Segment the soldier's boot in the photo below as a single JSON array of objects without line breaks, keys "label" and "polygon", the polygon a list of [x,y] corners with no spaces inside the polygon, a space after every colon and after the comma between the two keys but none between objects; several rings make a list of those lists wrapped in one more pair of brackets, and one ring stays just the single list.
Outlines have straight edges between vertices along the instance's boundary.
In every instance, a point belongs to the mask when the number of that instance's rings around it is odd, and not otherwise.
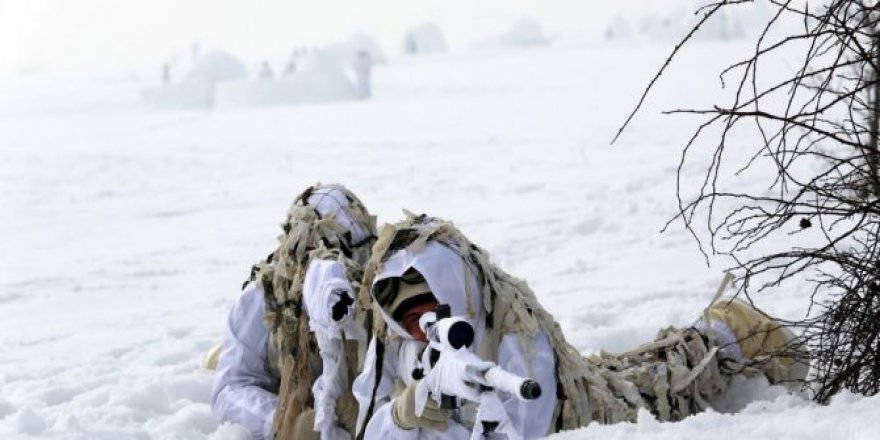
[{"label": "soldier's boot", "polygon": [[216,370],[222,350],[222,343],[214,346],[203,356],[202,363],[203,368],[211,371]]},{"label": "soldier's boot", "polygon": [[738,299],[721,299],[713,304],[708,311],[712,333],[724,352],[734,358],[738,355],[743,363],[755,366],[764,372],[771,383],[798,384],[805,379],[809,366],[809,354],[796,344],[794,333],[782,323],[757,310],[748,303]]}]

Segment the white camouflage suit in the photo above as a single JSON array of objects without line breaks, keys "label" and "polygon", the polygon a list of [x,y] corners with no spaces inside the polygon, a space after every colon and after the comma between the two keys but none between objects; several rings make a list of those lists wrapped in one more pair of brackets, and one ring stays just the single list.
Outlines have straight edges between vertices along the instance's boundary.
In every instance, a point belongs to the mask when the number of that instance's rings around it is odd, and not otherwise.
[{"label": "white camouflage suit", "polygon": [[[212,412],[219,421],[239,424],[246,428],[254,440],[271,439],[273,435],[273,419],[278,400],[279,378],[270,368],[270,330],[263,319],[266,312],[264,291],[259,282],[250,282],[235,303],[226,321],[225,333],[212,391],[211,404]],[[344,333],[348,340],[366,338],[363,330],[355,328],[351,319],[353,306],[349,306],[348,317],[335,323],[330,316],[330,310],[338,299],[339,288],[351,297],[355,297],[343,266],[337,261],[315,259],[309,263],[303,284],[303,296],[306,309],[309,313],[309,327],[317,336],[324,368],[337,372],[341,355],[340,336]],[[335,426],[335,416],[332,409],[335,398],[342,394],[344,384],[335,377],[321,377],[315,373],[316,380],[312,389],[315,403],[316,425],[324,425],[328,433],[325,437],[344,439],[351,438],[350,434]],[[338,222],[352,232],[355,241],[363,240],[368,234],[346,216],[344,195],[329,185],[318,190],[307,201],[324,216],[335,214]]]},{"label": "white camouflage suit", "polygon": [[[485,328],[485,316],[476,280],[456,253],[438,242],[431,241],[419,252],[415,253],[407,249],[398,250],[383,264],[382,270],[375,278],[374,283],[386,278],[399,277],[411,267],[421,273],[439,303],[451,305],[452,315],[466,317],[475,330],[473,352],[480,354]],[[471,434],[470,426],[475,416],[473,406],[462,407],[461,420],[450,421],[445,432],[421,428],[406,430],[397,426],[393,420],[391,412],[395,383],[398,379],[404,384],[410,383],[415,351],[425,345],[415,340],[383,310],[384,317],[393,336],[384,349],[381,378],[375,391],[376,399],[373,413],[365,429],[364,439],[403,440],[426,439],[467,439]],[[511,425],[525,439],[544,437],[549,433],[557,401],[556,396],[555,356],[544,333],[540,332],[531,343],[531,355],[524,353],[522,341],[514,334],[504,335],[498,348],[498,365],[511,373],[531,378],[539,383],[544,392],[536,401],[521,401],[511,395],[498,391]],[[374,390],[376,371],[376,338],[369,345],[362,372],[355,381],[353,390],[360,407],[358,425],[361,430]]]}]

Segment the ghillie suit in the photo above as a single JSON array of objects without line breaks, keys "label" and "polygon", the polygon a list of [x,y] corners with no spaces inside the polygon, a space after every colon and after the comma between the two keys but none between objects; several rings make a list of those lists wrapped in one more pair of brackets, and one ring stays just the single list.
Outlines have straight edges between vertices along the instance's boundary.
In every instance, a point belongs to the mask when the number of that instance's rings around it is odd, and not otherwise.
[{"label": "ghillie suit", "polygon": [[[359,282],[362,277],[362,264],[368,259],[369,246],[375,237],[375,221],[357,197],[341,185],[317,185],[309,188],[294,200],[282,225],[283,234],[278,237],[279,245],[266,259],[253,267],[248,282],[258,282],[264,291],[266,308],[265,320],[271,332],[269,340],[269,364],[273,374],[280,377],[279,398],[274,421],[275,439],[292,439],[295,432],[309,431],[313,405],[311,386],[320,372],[320,360],[317,343],[309,327],[309,320],[302,300],[303,282],[310,263],[313,259],[335,260],[341,262],[356,293],[360,287]],[[339,420],[346,429],[353,433],[357,405],[349,393],[338,406]],[[347,345],[348,377],[353,379],[357,374],[357,360],[358,348],[355,341]],[[334,200],[332,196],[344,197],[344,200]]]},{"label": "ghillie suit", "polygon": [[[721,347],[694,328],[662,330],[655,342],[623,355],[600,354],[587,359],[566,341],[557,322],[541,305],[527,284],[490,263],[487,252],[469,241],[452,223],[423,215],[417,216],[407,213],[408,218],[400,223],[384,226],[373,249],[373,254],[366,268],[359,298],[361,307],[380,307],[370,301],[370,289],[377,274],[381,273],[384,262],[396,251],[406,248],[417,254],[430,241],[439,242],[459,255],[468,271],[475,276],[486,315],[484,339],[478,355],[484,359],[498,363],[497,348],[503,335],[513,333],[518,334],[523,353],[534,353],[534,347],[529,347],[540,330],[548,337],[556,359],[557,403],[550,431],[557,432],[585,426],[593,422],[606,424],[627,421],[635,421],[639,408],[645,408],[664,421],[677,420],[708,407],[707,398],[726,390],[730,377],[738,373],[757,374],[759,370],[745,367],[732,359],[719,355]],[[373,334],[380,342],[391,337],[378,309],[374,311]]]}]

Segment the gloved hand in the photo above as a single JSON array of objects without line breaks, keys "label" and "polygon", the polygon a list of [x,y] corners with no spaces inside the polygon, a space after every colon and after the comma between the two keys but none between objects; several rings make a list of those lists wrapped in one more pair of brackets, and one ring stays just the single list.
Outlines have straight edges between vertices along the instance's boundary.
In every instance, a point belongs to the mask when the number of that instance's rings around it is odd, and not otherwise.
[{"label": "gloved hand", "polygon": [[335,304],[332,305],[332,319],[339,324],[344,318],[350,318],[353,314],[353,308],[354,300],[344,288],[340,288],[336,287],[331,292],[331,296],[335,297]]},{"label": "gloved hand", "polygon": [[[479,376],[481,372],[491,368],[494,364],[484,361],[464,347],[457,350],[445,350],[436,363],[420,382],[421,382],[416,391],[416,402],[430,401],[429,395],[438,396],[444,394],[451,395],[470,401],[477,401],[480,396],[474,383],[478,381],[474,375]],[[424,366],[429,363],[427,349],[422,362]],[[419,413],[420,409],[417,404],[416,412]]]},{"label": "gloved hand", "polygon": [[420,381],[413,381],[406,387],[401,395],[394,399],[391,410],[393,419],[396,425],[401,428],[407,430],[418,428],[425,428],[445,432],[447,428],[447,423],[452,414],[451,410],[439,408],[439,404],[431,398],[427,398],[421,417],[416,415],[416,389]]}]

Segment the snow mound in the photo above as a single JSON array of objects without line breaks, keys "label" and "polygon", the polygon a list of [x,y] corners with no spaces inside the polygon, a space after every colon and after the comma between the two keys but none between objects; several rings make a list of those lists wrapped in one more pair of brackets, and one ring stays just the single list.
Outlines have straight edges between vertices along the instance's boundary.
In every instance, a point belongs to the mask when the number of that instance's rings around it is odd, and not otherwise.
[{"label": "snow mound", "polygon": [[45,419],[29,407],[25,407],[16,414],[13,417],[18,432],[24,434],[29,434],[34,435],[42,433],[46,428],[46,424]]},{"label": "snow mound", "polygon": [[237,58],[225,51],[214,51],[196,59],[182,82],[143,87],[139,96],[142,103],[153,108],[168,109],[209,108],[215,104],[216,84],[225,82],[241,80],[247,77],[247,71],[244,64]]},{"label": "snow mound", "polygon": [[411,55],[445,53],[448,49],[445,37],[441,29],[436,23],[430,22],[426,22],[412,28],[406,32],[404,39],[404,52]]},{"label": "snow mound", "polygon": [[[645,15],[633,18],[632,22],[637,23],[634,30],[627,18],[619,15],[612,18],[605,30],[604,37],[609,40],[622,40],[637,39],[667,43],[680,41],[702,18],[703,14],[693,14],[709,2],[703,0],[692,2],[674,9],[664,15]],[[734,8],[722,8],[703,24],[698,32],[692,38],[696,41],[727,41],[743,39],[760,31],[770,17],[770,12],[767,6],[760,3]]]},{"label": "snow mound", "polygon": [[606,28],[604,36],[607,40],[626,40],[634,38],[634,32],[630,23],[623,15],[616,15]]},{"label": "snow mound", "polygon": [[542,27],[540,23],[533,19],[524,18],[516,21],[511,28],[499,37],[499,44],[511,46],[529,46],[545,44],[549,41],[544,35]]},{"label": "snow mound", "polygon": [[875,416],[880,409],[880,396],[868,398],[856,396],[845,392],[838,396],[827,406],[820,406],[799,397],[784,394],[771,401],[759,401],[751,403],[740,413],[735,416],[716,412],[710,410],[675,423],[660,423],[647,411],[639,411],[637,423],[610,425],[591,425],[590,427],[549,436],[550,440],[600,440],[637,438],[641,440],[670,440],[710,438],[714,440],[735,440],[747,438],[751,440],[774,440],[782,438],[799,439],[816,439],[839,438],[867,440],[876,438],[876,433],[880,431],[880,420]]},{"label": "snow mound", "polygon": [[0,400],[0,420],[4,419],[7,416],[14,413],[15,412],[15,408],[8,402],[3,400]]},{"label": "snow mound", "polygon": [[248,431],[243,426],[235,424],[229,424],[227,423],[220,426],[217,431],[212,434],[209,438],[209,440],[250,440],[251,437]]},{"label": "snow mound", "polygon": [[224,51],[214,51],[198,58],[195,64],[190,70],[186,76],[187,80],[194,81],[200,81],[210,83],[216,83],[224,81],[230,81],[243,79],[247,77],[247,70],[243,62],[229,53]]},{"label": "snow mound", "polygon": [[371,62],[375,64],[383,64],[387,62],[387,57],[377,40],[370,35],[362,32],[359,32],[352,35],[344,42],[329,46],[324,51],[331,53],[343,64],[350,64],[354,62],[359,52],[367,52],[370,56]]},{"label": "snow mound", "polygon": [[218,428],[217,421],[213,415],[208,404],[201,403],[186,406],[180,409],[167,418],[150,427],[156,432],[167,435],[173,438],[202,438],[215,432]]},{"label": "snow mound", "polygon": [[216,106],[221,107],[245,107],[287,105],[324,102],[357,98],[357,88],[347,72],[347,66],[340,62],[335,53],[326,51],[317,51],[310,54],[306,59],[301,70],[293,75],[275,79],[268,79],[230,82],[218,84],[216,92]]}]

